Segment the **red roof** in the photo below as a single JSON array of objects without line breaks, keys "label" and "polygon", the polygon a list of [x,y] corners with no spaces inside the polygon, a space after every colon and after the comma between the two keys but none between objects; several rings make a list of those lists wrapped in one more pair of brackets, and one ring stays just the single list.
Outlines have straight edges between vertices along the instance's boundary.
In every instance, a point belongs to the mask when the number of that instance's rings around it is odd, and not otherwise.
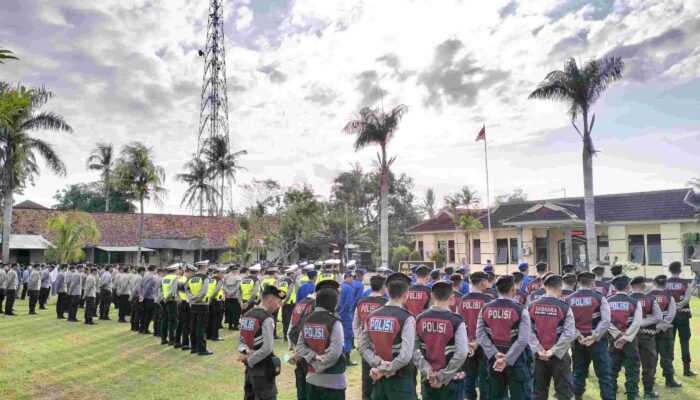
[{"label": "red roof", "polygon": [[[232,217],[203,217],[195,216],[160,214],[145,214],[144,231],[144,239],[190,239],[205,232],[208,246],[220,246],[225,244],[227,237],[235,235],[238,229],[238,225]],[[93,245],[114,246],[136,246],[138,242],[140,221],[140,213],[91,213],[101,233],[101,237],[98,243],[89,243]],[[46,234],[46,220],[64,211],[41,209],[15,208],[13,212],[12,227],[12,233],[19,234]]]},{"label": "red roof", "polygon": [[[451,211],[446,209],[441,209],[434,217],[423,221],[411,228],[408,232],[412,233],[429,232],[450,231],[455,231],[455,224],[452,217]],[[472,210],[462,209],[458,209],[456,213],[461,214],[469,213],[473,218],[478,218],[486,213],[486,209],[476,209]]]}]

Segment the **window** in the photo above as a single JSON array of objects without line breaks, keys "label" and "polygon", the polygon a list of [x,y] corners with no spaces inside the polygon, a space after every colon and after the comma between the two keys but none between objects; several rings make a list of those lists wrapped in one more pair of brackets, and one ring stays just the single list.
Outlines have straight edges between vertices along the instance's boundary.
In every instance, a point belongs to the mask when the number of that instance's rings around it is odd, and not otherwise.
[{"label": "window", "polygon": [[536,238],[536,254],[535,254],[537,262],[548,262],[548,242],[546,237],[541,238]]},{"label": "window", "polygon": [[454,240],[449,240],[448,242],[449,258],[448,262],[454,262],[456,261],[455,254],[455,244]]},{"label": "window", "polygon": [[510,241],[510,259],[513,264],[517,263],[519,259],[519,251],[517,238],[511,238]]},{"label": "window", "polygon": [[662,260],[661,237],[659,234],[651,234],[647,236],[647,249],[648,265],[662,265]]},{"label": "window", "polygon": [[421,257],[421,259],[424,259],[424,242],[422,241],[418,241],[417,243],[418,251]]},{"label": "window", "polygon": [[182,258],[182,249],[173,249],[173,260],[181,260]]},{"label": "window", "polygon": [[508,239],[497,239],[496,244],[496,248],[497,252],[496,257],[496,264],[509,264],[508,249]]},{"label": "window", "polygon": [[474,264],[481,264],[481,254],[480,243],[480,239],[474,239],[473,242],[473,260],[472,260]]},{"label": "window", "polygon": [[628,237],[629,249],[629,258],[630,262],[643,265],[645,264],[644,235],[631,235]]},{"label": "window", "polygon": [[603,264],[610,264],[609,253],[609,242],[607,236],[598,236],[597,243],[598,241],[598,260]]}]

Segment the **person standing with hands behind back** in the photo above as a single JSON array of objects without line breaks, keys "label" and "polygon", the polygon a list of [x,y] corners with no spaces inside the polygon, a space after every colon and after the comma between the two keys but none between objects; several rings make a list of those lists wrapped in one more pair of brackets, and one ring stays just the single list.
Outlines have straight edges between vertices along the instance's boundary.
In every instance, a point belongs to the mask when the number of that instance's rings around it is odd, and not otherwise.
[{"label": "person standing with hands behind back", "polygon": [[531,329],[529,314],[526,309],[518,304],[513,300],[516,292],[513,275],[505,275],[498,277],[495,281],[495,286],[499,294],[497,299],[483,306],[477,324],[477,339],[488,360],[489,368],[489,382],[491,398],[501,400],[509,391],[511,400],[530,400],[532,396],[532,384],[530,371],[524,351],[529,342]]},{"label": "person standing with hands behind back", "polygon": [[261,296],[261,303],[245,313],[241,321],[239,342],[238,349],[240,354],[238,360],[245,365],[244,400],[275,400],[277,396],[276,378],[281,367],[280,361],[274,354],[274,343],[275,315],[286,296],[285,292],[272,285],[268,285],[263,290]]}]

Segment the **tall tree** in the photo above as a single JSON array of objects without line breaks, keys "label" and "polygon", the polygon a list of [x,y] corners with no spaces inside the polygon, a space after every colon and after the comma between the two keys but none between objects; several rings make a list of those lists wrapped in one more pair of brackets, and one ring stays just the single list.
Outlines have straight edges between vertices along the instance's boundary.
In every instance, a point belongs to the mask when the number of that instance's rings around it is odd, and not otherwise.
[{"label": "tall tree", "polygon": [[4,60],[18,60],[18,58],[14,56],[12,51],[4,49],[0,49],[0,64],[4,64]]},{"label": "tall tree", "polygon": [[405,105],[399,105],[387,113],[377,108],[363,107],[353,120],[349,121],[343,129],[345,133],[356,135],[354,146],[356,151],[370,145],[379,145],[381,150],[377,155],[380,173],[380,230],[381,266],[388,268],[389,262],[389,235],[388,216],[389,200],[388,196],[389,184],[389,171],[396,157],[387,158],[387,147],[398,128],[399,122],[408,109]]},{"label": "tall tree", "polygon": [[[58,210],[68,211],[102,212],[105,208],[106,200],[104,196],[103,186],[101,182],[93,182],[89,183],[81,183],[66,185],[66,187],[55,193],[54,198],[57,202],[53,207]],[[128,193],[118,190],[112,190],[109,195],[110,199],[110,212],[133,212],[137,209],[133,204]]]},{"label": "tall tree", "polygon": [[204,212],[205,206],[210,210],[216,206],[216,199],[219,193],[215,186],[211,182],[211,174],[207,164],[201,159],[196,157],[184,164],[183,168],[185,172],[175,175],[177,179],[187,184],[188,186],[182,198],[181,205],[185,204],[191,210],[199,209],[199,215],[202,216]]},{"label": "tall tree", "polygon": [[224,204],[224,190],[225,182],[235,183],[235,176],[238,171],[246,169],[239,164],[239,157],[248,153],[246,150],[234,152],[230,152],[228,138],[224,136],[214,136],[206,140],[202,151],[208,165],[209,171],[212,177],[220,182],[220,193],[219,216],[223,216]]},{"label": "tall tree", "polygon": [[434,192],[432,188],[428,188],[426,192],[425,197],[419,207],[420,210],[431,218],[435,217],[435,197]]},{"label": "tall tree", "polygon": [[52,98],[53,94],[43,88],[27,89],[19,85],[13,89],[8,83],[0,82],[0,142],[2,147],[0,151],[0,159],[2,163],[3,187],[3,233],[2,254],[5,258],[9,257],[9,244],[10,240],[13,200],[13,194],[24,185],[26,181],[39,173],[39,168],[35,158],[37,154],[43,158],[49,170],[59,175],[65,175],[66,170],[63,162],[54,149],[52,145],[44,140],[30,135],[34,131],[53,131],[72,132],[72,128],[65,121],[62,116],[50,111],[41,111],[42,107]]},{"label": "tall tree", "polygon": [[[575,59],[571,57],[565,64],[563,70],[556,70],[549,73],[533,92],[529,95],[529,99],[544,99],[564,102],[568,107],[568,112],[572,125],[583,141],[582,159],[584,183],[584,201],[587,244],[587,255],[586,260],[588,267],[598,259],[597,241],[595,221],[593,177],[593,156],[596,152],[591,135],[595,121],[595,115],[591,109],[593,105],[612,83],[622,78],[624,64],[619,57],[605,57],[598,60],[590,60],[580,68]],[[583,121],[583,130],[579,129],[575,122],[580,116]]]},{"label": "tall tree", "polygon": [[517,204],[526,202],[528,199],[528,195],[522,189],[518,188],[519,189],[514,189],[511,193],[507,194],[497,195],[494,201],[495,206],[503,204]]},{"label": "tall tree", "polygon": [[141,216],[140,221],[139,238],[137,256],[137,263],[141,264],[141,252],[143,239],[145,215],[144,212],[144,200],[150,200],[158,205],[162,205],[162,197],[167,194],[167,190],[162,186],[165,180],[165,170],[160,166],[156,165],[154,161],[155,157],[152,149],[139,142],[133,142],[123,147],[119,158],[116,162],[115,174],[117,181],[117,185],[122,189],[130,192],[139,202],[139,208]]},{"label": "tall tree", "polygon": [[47,261],[61,263],[73,263],[82,261],[85,257],[83,248],[87,243],[99,240],[100,236],[100,232],[93,217],[89,214],[85,212],[70,212],[60,214],[52,218],[47,221],[47,236],[53,244],[45,250],[45,257]]},{"label": "tall tree", "polygon": [[226,241],[229,250],[220,256],[220,262],[236,262],[246,267],[250,265],[255,258],[259,246],[256,245],[256,241],[252,236],[249,230],[241,228],[236,234],[236,235],[228,237]]},{"label": "tall tree", "polygon": [[101,172],[103,186],[105,193],[105,212],[110,212],[110,198],[111,182],[114,166],[114,155],[112,143],[98,143],[96,147],[87,159],[87,167],[91,170],[96,170]]}]

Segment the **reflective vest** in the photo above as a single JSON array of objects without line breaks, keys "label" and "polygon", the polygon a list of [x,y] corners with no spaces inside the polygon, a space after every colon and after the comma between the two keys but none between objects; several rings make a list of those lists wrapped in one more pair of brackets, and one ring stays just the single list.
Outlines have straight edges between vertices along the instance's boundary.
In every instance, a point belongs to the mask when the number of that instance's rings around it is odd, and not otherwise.
[{"label": "reflective vest", "polygon": [[[295,287],[290,280],[285,278],[280,281],[278,288],[285,291],[287,295],[285,302],[287,304],[294,304],[296,301],[296,292]],[[291,287],[291,292],[289,291]]]},{"label": "reflective vest", "polygon": [[483,306],[481,313],[486,333],[496,347],[503,353],[507,352],[519,336],[519,325],[524,308],[510,299],[500,298]]},{"label": "reflective vest", "polygon": [[387,301],[384,297],[378,296],[370,296],[360,299],[357,305],[356,312],[360,320],[361,327],[364,331],[366,322],[370,314],[374,311],[385,305]]},{"label": "reflective vest", "polygon": [[255,285],[258,281],[256,277],[252,276],[249,276],[241,280],[240,287],[242,300],[245,302],[249,301],[254,294],[257,297],[258,294],[253,292]]},{"label": "reflective vest", "polygon": [[307,275],[304,275],[299,278],[299,282],[300,284],[305,282],[309,281],[309,279]]},{"label": "reflective vest", "polygon": [[458,305],[458,313],[464,320],[469,341],[473,341],[476,340],[476,328],[479,314],[484,305],[492,301],[492,297],[483,293],[472,292],[462,297]]},{"label": "reflective vest", "polygon": [[178,276],[174,274],[168,274],[162,278],[161,282],[163,294],[163,298],[167,297],[170,293],[172,284],[177,280]]},{"label": "reflective vest", "polygon": [[319,282],[326,280],[336,280],[336,275],[331,271],[324,271],[319,274],[318,282]]},{"label": "reflective vest", "polygon": [[178,294],[180,298],[183,302],[187,300],[186,291],[186,286],[188,279],[186,276],[180,276],[178,280]]},{"label": "reflective vest", "polygon": [[[677,304],[685,299],[685,294],[689,285],[689,281],[686,280],[679,277],[672,276],[667,279],[666,287],[666,291],[672,296]],[[691,314],[689,303],[682,308],[677,308],[677,313],[682,313],[690,315]]]},{"label": "reflective vest", "polygon": [[585,336],[589,336],[597,327],[601,319],[601,314],[600,309],[603,297],[600,292],[586,288],[581,288],[569,296],[566,301],[570,306],[574,316],[576,329],[580,331]]},{"label": "reflective vest", "polygon": [[210,301],[213,297],[215,300],[219,300],[219,296],[222,291],[221,288],[223,287],[219,287],[219,290],[216,294],[215,291],[216,287],[219,282],[219,280],[212,278],[208,287],[208,290],[206,295],[204,298],[205,301]]},{"label": "reflective vest", "polygon": [[558,298],[548,297],[541,297],[532,303],[528,308],[531,321],[533,333],[536,335],[541,345],[545,350],[549,350],[556,344],[564,329],[565,322],[569,308],[568,304]]},{"label": "reflective vest", "polygon": [[[401,307],[385,305],[371,313],[365,325],[367,334],[377,355],[386,361],[391,361],[398,357],[402,343],[402,330],[405,323],[412,316],[409,311]],[[413,363],[410,363],[395,372],[397,376],[412,376],[413,368]]]},{"label": "reflective vest", "polygon": [[636,309],[639,305],[639,301],[624,293],[619,293],[607,299],[610,307],[611,320],[611,324],[615,326],[623,335],[632,323],[633,322]]},{"label": "reflective vest", "polygon": [[262,290],[267,286],[274,286],[277,284],[277,280],[273,277],[271,276],[269,276],[267,277],[261,281],[261,290]]},{"label": "reflective vest", "polygon": [[431,294],[430,288],[424,285],[420,284],[415,284],[410,287],[408,291],[408,299],[406,300],[405,307],[412,315],[416,316],[418,315],[428,308],[430,302]]},{"label": "reflective vest", "polygon": [[193,296],[198,296],[202,290],[203,283],[206,278],[207,280],[207,276],[202,274],[198,274],[189,279],[188,284],[189,289]]},{"label": "reflective vest", "polygon": [[[339,319],[331,312],[318,310],[309,314],[303,322],[302,331],[305,345],[320,355],[326,354],[330,348],[332,328]],[[323,372],[326,374],[343,374],[346,369],[346,360],[344,355],[341,355],[333,366],[328,368]],[[316,369],[308,362],[308,373],[314,373]],[[342,342],[337,344],[342,346]]]}]

